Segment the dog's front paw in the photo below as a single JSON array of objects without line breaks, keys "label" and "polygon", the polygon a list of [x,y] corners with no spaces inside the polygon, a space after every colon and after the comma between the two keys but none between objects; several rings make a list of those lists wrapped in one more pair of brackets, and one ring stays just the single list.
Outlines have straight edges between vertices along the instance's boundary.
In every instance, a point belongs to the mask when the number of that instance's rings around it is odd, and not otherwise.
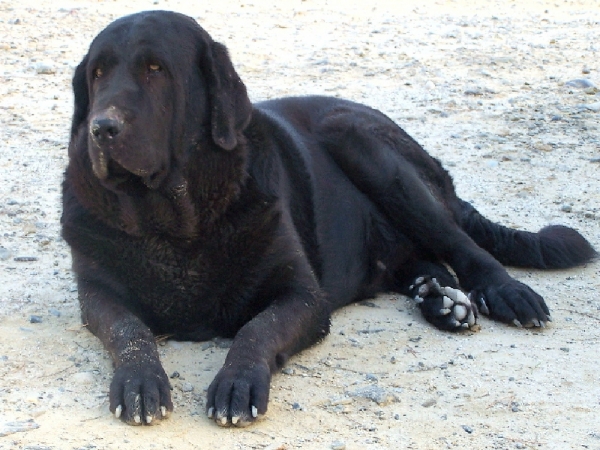
[{"label": "dog's front paw", "polygon": [[110,409],[116,417],[131,425],[150,425],[168,417],[173,410],[170,391],[170,384],[167,376],[159,361],[141,363],[124,363],[116,368],[110,388]]},{"label": "dog's front paw", "polygon": [[242,364],[227,363],[219,372],[209,387],[207,397],[207,415],[219,425],[224,426],[234,425],[240,427],[249,425],[262,415],[266,413],[269,394],[271,375],[269,365],[254,362]]},{"label": "dog's front paw", "polygon": [[440,329],[454,331],[471,328],[476,324],[477,316],[477,309],[466,295],[458,289],[446,286],[440,286],[436,279],[428,277],[418,277],[410,288],[413,298],[419,305],[425,319]]},{"label": "dog's front paw", "polygon": [[526,285],[516,280],[512,279],[499,285],[494,285],[472,291],[470,296],[478,306],[480,312],[490,316],[490,318],[507,323],[511,323],[519,327],[523,326],[528,327],[544,327],[547,322],[551,321],[550,312],[543,298]]}]

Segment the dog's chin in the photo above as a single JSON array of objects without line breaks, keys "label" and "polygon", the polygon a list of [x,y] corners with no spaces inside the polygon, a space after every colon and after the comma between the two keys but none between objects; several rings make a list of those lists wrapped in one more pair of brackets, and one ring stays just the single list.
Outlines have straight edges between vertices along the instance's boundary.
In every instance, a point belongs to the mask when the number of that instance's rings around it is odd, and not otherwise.
[{"label": "dog's chin", "polygon": [[131,170],[124,167],[115,161],[111,159],[107,165],[106,177],[100,179],[103,186],[112,191],[118,193],[122,193],[135,196],[141,196],[149,190],[155,190],[159,188],[164,178],[164,171],[158,171],[151,173],[145,170]]}]

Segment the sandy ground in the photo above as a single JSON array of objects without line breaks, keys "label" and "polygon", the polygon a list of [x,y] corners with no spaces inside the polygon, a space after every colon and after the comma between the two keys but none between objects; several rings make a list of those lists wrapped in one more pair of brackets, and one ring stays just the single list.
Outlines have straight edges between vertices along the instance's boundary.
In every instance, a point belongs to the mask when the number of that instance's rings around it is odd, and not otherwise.
[{"label": "sandy ground", "polygon": [[566,1],[405,1],[399,2],[294,0],[275,7],[257,0],[251,2],[101,1],[0,0],[0,449],[162,449],[210,448],[227,449],[513,449],[600,449],[600,365],[597,352],[600,339],[600,263],[562,272],[512,271],[544,296],[553,312],[553,323],[545,330],[516,329],[481,319],[481,332],[455,335],[437,331],[426,323],[410,300],[394,295],[349,307],[334,315],[332,334],[321,344],[292,359],[283,373],[274,376],[268,416],[248,429],[220,429],[203,415],[205,390],[224,359],[228,342],[190,343],[167,342],[159,348],[167,373],[172,375],[175,412],[171,419],[155,427],[128,427],[112,417],[108,410],[107,391],[113,368],[98,340],[81,327],[68,247],[59,237],[60,187],[72,110],[70,77],[94,35],[116,17],[143,9],[174,9],[193,16],[218,40],[226,44],[253,100],[308,93],[326,94],[368,103],[386,112],[444,163],[454,177],[461,197],[474,203],[481,212],[506,225],[534,230],[550,222],[575,226],[600,249],[600,96],[594,83],[600,84],[600,6],[596,0]]}]

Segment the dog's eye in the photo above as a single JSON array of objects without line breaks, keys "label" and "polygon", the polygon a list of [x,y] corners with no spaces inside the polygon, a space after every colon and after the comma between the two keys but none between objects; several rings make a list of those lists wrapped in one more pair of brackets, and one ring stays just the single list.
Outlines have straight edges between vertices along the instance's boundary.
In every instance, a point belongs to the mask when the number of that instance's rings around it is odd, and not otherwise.
[{"label": "dog's eye", "polygon": [[103,75],[103,70],[101,68],[97,68],[93,71],[93,75],[95,79],[101,78]]},{"label": "dog's eye", "polygon": [[156,64],[149,64],[148,67],[148,72],[153,73],[157,73],[162,71],[162,67],[160,65]]}]

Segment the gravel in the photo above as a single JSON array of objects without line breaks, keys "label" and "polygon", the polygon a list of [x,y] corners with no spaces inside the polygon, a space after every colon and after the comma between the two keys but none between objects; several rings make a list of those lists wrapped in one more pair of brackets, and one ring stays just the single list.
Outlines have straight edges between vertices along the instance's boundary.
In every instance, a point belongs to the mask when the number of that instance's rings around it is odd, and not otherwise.
[{"label": "gravel", "polygon": [[116,421],[108,409],[107,393],[113,367],[101,344],[82,326],[68,247],[60,237],[60,184],[66,161],[72,102],[69,79],[93,36],[116,17],[147,8],[177,9],[193,16],[219,41],[226,44],[253,100],[309,93],[345,97],[379,108],[399,123],[450,171],[461,197],[474,203],[484,215],[507,226],[534,231],[551,222],[575,226],[600,249],[600,176],[598,25],[600,18],[596,0],[521,2],[486,1],[320,2],[236,2],[232,0],[203,4],[175,0],[116,2],[81,0],[56,3],[49,0],[0,1],[0,123],[0,275],[0,407],[3,419],[0,434],[11,432],[18,448],[146,448],[149,441],[158,448],[183,448],[191,442],[203,448],[462,448],[598,448],[600,382],[594,352],[600,340],[600,271],[598,263],[560,273],[511,269],[511,274],[535,288],[549,303],[554,321],[546,330],[519,330],[481,319],[481,332],[456,335],[439,332],[426,324],[412,302],[394,294],[348,307],[333,316],[331,335],[322,343],[290,360],[282,375],[274,374],[267,417],[250,428],[232,433],[215,427],[203,414],[206,388],[222,365],[231,340],[158,346],[166,372],[186,374],[173,380],[175,413],[158,427],[134,430]]}]

